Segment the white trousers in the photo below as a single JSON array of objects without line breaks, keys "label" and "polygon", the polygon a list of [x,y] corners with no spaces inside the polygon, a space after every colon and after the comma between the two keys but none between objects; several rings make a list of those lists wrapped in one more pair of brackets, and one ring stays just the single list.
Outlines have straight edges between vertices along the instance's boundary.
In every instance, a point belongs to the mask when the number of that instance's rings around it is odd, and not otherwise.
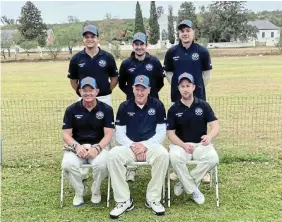
[{"label": "white trousers", "polygon": [[[172,166],[184,188],[185,192],[190,194],[193,193],[194,189],[200,185],[201,180],[209,170],[211,170],[219,161],[217,153],[212,144],[205,146],[200,144],[190,143],[196,146],[192,154],[187,153],[182,147],[172,144],[169,146],[170,152],[169,150],[170,161]],[[187,162],[192,160],[205,161],[209,163],[202,163],[198,164],[195,168],[189,171],[187,167]]]},{"label": "white trousers", "polygon": [[93,183],[91,187],[91,190],[92,194],[100,194],[100,187],[102,182],[108,175],[107,165],[106,164],[108,156],[109,151],[107,149],[103,149],[100,154],[93,159],[84,159],[79,157],[75,154],[73,152],[65,151],[63,157],[62,164],[62,168],[65,172],[65,174],[71,185],[74,189],[76,194],[83,196],[84,186],[81,180],[85,179],[80,167],[81,164],[85,164],[89,163],[89,164],[93,165]]},{"label": "white trousers", "polygon": [[[122,202],[126,201],[130,199],[130,192],[128,184],[126,181],[126,165],[136,161],[136,157],[132,151],[129,147],[121,146],[116,146],[110,150],[107,164],[109,172],[111,177],[112,185],[114,196],[115,202]],[[166,174],[169,162],[169,156],[167,150],[160,144],[154,144],[149,147],[146,153],[146,161],[152,166],[151,175],[151,179],[147,187],[146,197],[148,201],[161,201],[162,189]]]}]

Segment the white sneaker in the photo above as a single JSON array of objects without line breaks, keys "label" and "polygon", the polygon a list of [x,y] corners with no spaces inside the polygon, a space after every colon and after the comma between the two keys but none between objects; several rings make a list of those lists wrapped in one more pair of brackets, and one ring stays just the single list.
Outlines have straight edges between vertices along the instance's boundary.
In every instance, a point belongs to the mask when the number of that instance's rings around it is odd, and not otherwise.
[{"label": "white sneaker", "polygon": [[165,214],[165,209],[162,204],[158,201],[154,201],[150,202],[147,200],[146,199],[145,206],[148,208],[152,209],[152,212],[157,215],[160,216]]},{"label": "white sneaker", "polygon": [[211,178],[210,173],[207,172],[205,176],[202,178],[202,182],[206,184],[209,184],[211,180]]},{"label": "white sneaker", "polygon": [[174,187],[174,194],[177,196],[179,196],[183,194],[184,190],[184,188],[182,184],[180,183],[182,182],[179,182],[175,184]]},{"label": "white sneaker", "polygon": [[129,199],[129,200],[124,202],[120,202],[116,203],[116,207],[110,212],[110,218],[115,219],[117,219],[123,215],[126,211],[130,211],[134,209],[134,206],[133,199]]},{"label": "white sneaker", "polygon": [[99,194],[92,194],[91,201],[92,204],[95,205],[99,204],[101,201],[101,195]]},{"label": "white sneaker", "polygon": [[73,206],[78,207],[83,205],[84,204],[84,200],[82,196],[80,195],[75,194],[73,201]]},{"label": "white sneaker", "polygon": [[170,180],[174,180],[173,181],[177,180],[178,177],[176,173],[175,172],[171,172],[173,173],[170,173]]},{"label": "white sneaker", "polygon": [[127,183],[129,181],[135,182],[133,181],[135,181],[136,169],[127,169],[126,178]]},{"label": "white sneaker", "polygon": [[204,204],[205,200],[205,198],[203,194],[202,194],[198,188],[195,188],[193,193],[193,197],[194,201],[198,204]]}]

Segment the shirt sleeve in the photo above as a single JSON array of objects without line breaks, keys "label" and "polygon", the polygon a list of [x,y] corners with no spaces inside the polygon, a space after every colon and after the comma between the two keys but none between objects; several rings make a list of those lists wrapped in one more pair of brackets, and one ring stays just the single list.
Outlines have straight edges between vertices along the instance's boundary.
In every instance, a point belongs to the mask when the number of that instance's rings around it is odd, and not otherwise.
[{"label": "shirt sleeve", "polygon": [[172,108],[171,107],[168,111],[167,118],[167,130],[175,130],[176,127],[175,116],[174,112]]},{"label": "shirt sleeve", "polygon": [[172,49],[170,49],[166,52],[164,60],[164,70],[168,72],[172,72],[174,71],[173,60]]},{"label": "shirt sleeve", "polygon": [[200,58],[201,56],[201,61],[202,71],[204,71],[211,70],[212,68],[211,60],[209,52],[207,49],[204,49],[202,52]]},{"label": "shirt sleeve", "polygon": [[79,79],[78,72],[78,67],[77,60],[76,56],[73,56],[70,61],[69,66],[68,75],[66,76],[70,79]]},{"label": "shirt sleeve", "polygon": [[127,96],[127,79],[126,66],[127,66],[125,61],[123,61],[120,67],[119,72],[119,77],[118,81],[119,83],[119,87]]},{"label": "shirt sleeve", "polygon": [[108,106],[106,106],[104,119],[104,127],[109,128],[114,128],[114,116],[112,107]]},{"label": "shirt sleeve", "polygon": [[156,79],[156,87],[159,92],[161,89],[164,85],[164,77],[165,77],[163,68],[159,60],[156,61],[156,66],[155,75],[154,75]]},{"label": "shirt sleeve", "polygon": [[73,123],[72,112],[68,109],[70,108],[67,108],[64,115],[63,124],[62,129],[72,129],[73,127]]},{"label": "shirt sleeve", "polygon": [[156,111],[157,119],[157,124],[162,124],[166,123],[166,113],[165,108],[162,102],[160,100],[159,103],[157,107],[157,113]]},{"label": "shirt sleeve", "polygon": [[124,109],[124,104],[122,103],[119,107],[116,118],[116,120],[115,124],[121,126],[127,125],[126,124],[126,113]]},{"label": "shirt sleeve", "polygon": [[118,76],[118,71],[114,57],[111,55],[109,57],[109,65],[108,69],[109,75],[110,77],[114,77]]},{"label": "shirt sleeve", "polygon": [[207,123],[208,121],[208,123],[213,121],[217,120],[217,119],[212,109],[208,103],[206,103],[205,105],[205,109],[204,116]]}]

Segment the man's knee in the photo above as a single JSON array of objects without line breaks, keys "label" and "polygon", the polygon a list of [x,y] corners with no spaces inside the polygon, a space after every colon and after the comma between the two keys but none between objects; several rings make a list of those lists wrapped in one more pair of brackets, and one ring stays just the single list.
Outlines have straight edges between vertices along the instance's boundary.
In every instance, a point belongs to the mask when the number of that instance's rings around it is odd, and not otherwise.
[{"label": "man's knee", "polygon": [[118,159],[120,155],[121,157],[122,153],[122,150],[125,148],[122,146],[116,146],[114,147],[109,151],[108,156],[108,162]]},{"label": "man's knee", "polygon": [[158,157],[162,158],[170,160],[169,159],[169,155],[167,150],[163,145],[159,144],[155,144],[150,147],[150,148],[157,156]]},{"label": "man's knee", "polygon": [[171,162],[174,163],[180,162],[181,157],[183,157],[183,152],[180,152],[183,150],[181,150],[182,148],[178,146],[174,145],[170,145],[169,148],[170,146],[169,157]]},{"label": "man's knee", "polygon": [[65,156],[62,161],[62,169],[66,170],[67,171],[68,171],[74,168],[79,168],[79,165],[74,162],[73,159],[74,158],[69,158]]}]

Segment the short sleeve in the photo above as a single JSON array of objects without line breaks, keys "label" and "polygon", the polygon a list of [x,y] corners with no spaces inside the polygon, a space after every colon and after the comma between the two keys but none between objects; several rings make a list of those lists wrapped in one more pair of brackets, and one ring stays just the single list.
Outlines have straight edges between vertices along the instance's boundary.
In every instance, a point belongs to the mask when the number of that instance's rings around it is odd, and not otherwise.
[{"label": "short sleeve", "polygon": [[202,52],[200,58],[201,56],[201,61],[202,71],[204,71],[211,70],[212,69],[212,65],[210,55],[208,50],[206,49],[205,48]]},{"label": "short sleeve", "polygon": [[106,106],[105,109],[104,125],[104,127],[109,128],[114,128],[114,116],[112,107],[108,106]]},{"label": "short sleeve", "polygon": [[173,72],[174,71],[173,60],[173,53],[172,49],[170,49],[166,52],[164,60],[164,67],[163,67],[165,71],[169,72]]},{"label": "short sleeve", "polygon": [[157,114],[157,124],[161,124],[166,123],[166,113],[165,108],[162,102],[160,100],[157,107],[156,116]]},{"label": "short sleeve", "polygon": [[67,108],[64,115],[63,124],[62,129],[72,129],[73,127],[73,120],[72,113],[69,108]]},{"label": "short sleeve", "polygon": [[172,108],[171,107],[168,111],[167,118],[167,130],[175,130],[176,127],[175,116],[174,112]]},{"label": "short sleeve", "polygon": [[207,104],[206,102],[205,107],[204,115],[206,122],[211,122],[217,120],[217,119],[212,109],[208,103]]},{"label": "short sleeve", "polygon": [[114,77],[118,76],[118,70],[114,57],[110,54],[109,53],[109,58],[107,59],[109,59],[108,63],[109,61],[108,72],[110,77]]},{"label": "short sleeve", "polygon": [[156,87],[159,91],[164,85],[164,77],[165,77],[163,68],[159,60],[156,60],[156,64],[155,75],[154,75],[156,79]]},{"label": "short sleeve", "polygon": [[126,124],[126,114],[125,109],[124,105],[125,106],[123,102],[119,107],[116,117],[116,121],[115,124],[121,126],[125,126]]},{"label": "short sleeve", "polygon": [[70,79],[79,79],[78,72],[78,67],[77,60],[76,56],[73,56],[70,61],[69,66],[68,75],[66,76]]}]

